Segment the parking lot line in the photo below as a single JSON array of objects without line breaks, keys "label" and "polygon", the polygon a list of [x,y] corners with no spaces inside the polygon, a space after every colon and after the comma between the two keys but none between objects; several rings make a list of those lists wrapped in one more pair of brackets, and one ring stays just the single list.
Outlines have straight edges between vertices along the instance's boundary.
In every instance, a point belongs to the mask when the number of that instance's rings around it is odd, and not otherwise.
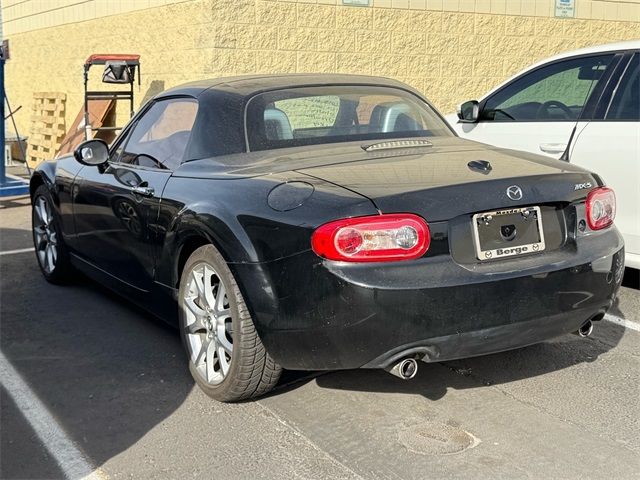
[{"label": "parking lot line", "polygon": [[24,253],[28,252],[32,252],[35,250],[34,247],[29,247],[31,248],[27,248],[11,250],[0,252],[0,256],[5,255],[10,255]]},{"label": "parking lot line", "polygon": [[604,319],[611,322],[616,323],[628,329],[633,330],[640,333],[640,324],[614,315],[609,314],[605,314]]},{"label": "parking lot line", "polygon": [[11,397],[46,449],[55,460],[68,479],[94,480],[103,480],[108,477],[102,472],[92,467],[83,454],[74,444],[61,427],[7,359],[0,351],[0,382]]}]

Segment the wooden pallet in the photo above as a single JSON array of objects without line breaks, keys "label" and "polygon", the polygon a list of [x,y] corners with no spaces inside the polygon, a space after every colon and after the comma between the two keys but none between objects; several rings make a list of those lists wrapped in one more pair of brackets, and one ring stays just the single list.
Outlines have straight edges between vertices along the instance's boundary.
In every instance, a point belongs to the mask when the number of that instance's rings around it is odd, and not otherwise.
[{"label": "wooden pallet", "polygon": [[[89,104],[89,122],[93,128],[99,128],[106,124],[108,126],[114,126],[114,121],[116,106],[114,99],[108,99],[104,100],[92,100]],[[78,113],[74,122],[66,134],[57,153],[57,157],[70,153],[84,140],[84,105]],[[93,137],[102,139],[109,144],[114,139],[116,131],[96,131]]]},{"label": "wooden pallet", "polygon": [[53,159],[62,142],[66,132],[65,127],[65,110],[66,94],[59,92],[37,92],[33,94],[34,101],[32,106],[31,127],[29,133],[27,151],[27,159],[30,165],[34,166],[43,161]]}]

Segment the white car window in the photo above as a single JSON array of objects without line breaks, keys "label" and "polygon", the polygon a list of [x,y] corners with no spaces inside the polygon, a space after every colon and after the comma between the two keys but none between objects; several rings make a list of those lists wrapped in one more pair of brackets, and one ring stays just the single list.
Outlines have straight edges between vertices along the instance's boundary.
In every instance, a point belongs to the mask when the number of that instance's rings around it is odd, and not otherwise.
[{"label": "white car window", "polygon": [[574,58],[541,67],[519,78],[487,99],[481,114],[481,121],[576,121],[590,94],[613,58],[612,54]]}]

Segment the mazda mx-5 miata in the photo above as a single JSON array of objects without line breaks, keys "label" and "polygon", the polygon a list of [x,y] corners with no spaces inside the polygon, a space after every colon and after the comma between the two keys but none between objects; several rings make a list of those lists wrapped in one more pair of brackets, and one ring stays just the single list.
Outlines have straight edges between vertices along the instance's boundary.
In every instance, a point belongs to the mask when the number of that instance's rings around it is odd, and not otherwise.
[{"label": "mazda mx-5 miata", "polygon": [[193,378],[208,395],[225,402],[262,395],[275,385],[283,368],[303,370],[382,368],[406,379],[415,375],[418,361],[437,362],[522,347],[570,332],[586,336],[614,302],[624,267],[623,240],[614,226],[615,196],[598,175],[566,162],[491,147],[458,138],[427,100],[405,84],[383,78],[337,75],[240,76],[193,83],[163,92],[143,106],[110,147],[100,140],[87,140],[70,156],[40,165],[31,180],[34,238],[37,260],[47,281],[63,282],[77,269],[168,321],[178,323]]}]

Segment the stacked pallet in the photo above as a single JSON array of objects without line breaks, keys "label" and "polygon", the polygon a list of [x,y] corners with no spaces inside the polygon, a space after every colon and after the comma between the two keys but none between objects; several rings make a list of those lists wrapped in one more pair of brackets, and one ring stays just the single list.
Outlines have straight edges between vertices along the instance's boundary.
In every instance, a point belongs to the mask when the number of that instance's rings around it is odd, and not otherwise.
[{"label": "stacked pallet", "polygon": [[28,139],[27,158],[30,165],[34,166],[43,161],[53,159],[62,142],[66,132],[65,127],[65,108],[66,94],[59,92],[38,92],[33,94],[34,102],[32,107],[31,126]]}]

